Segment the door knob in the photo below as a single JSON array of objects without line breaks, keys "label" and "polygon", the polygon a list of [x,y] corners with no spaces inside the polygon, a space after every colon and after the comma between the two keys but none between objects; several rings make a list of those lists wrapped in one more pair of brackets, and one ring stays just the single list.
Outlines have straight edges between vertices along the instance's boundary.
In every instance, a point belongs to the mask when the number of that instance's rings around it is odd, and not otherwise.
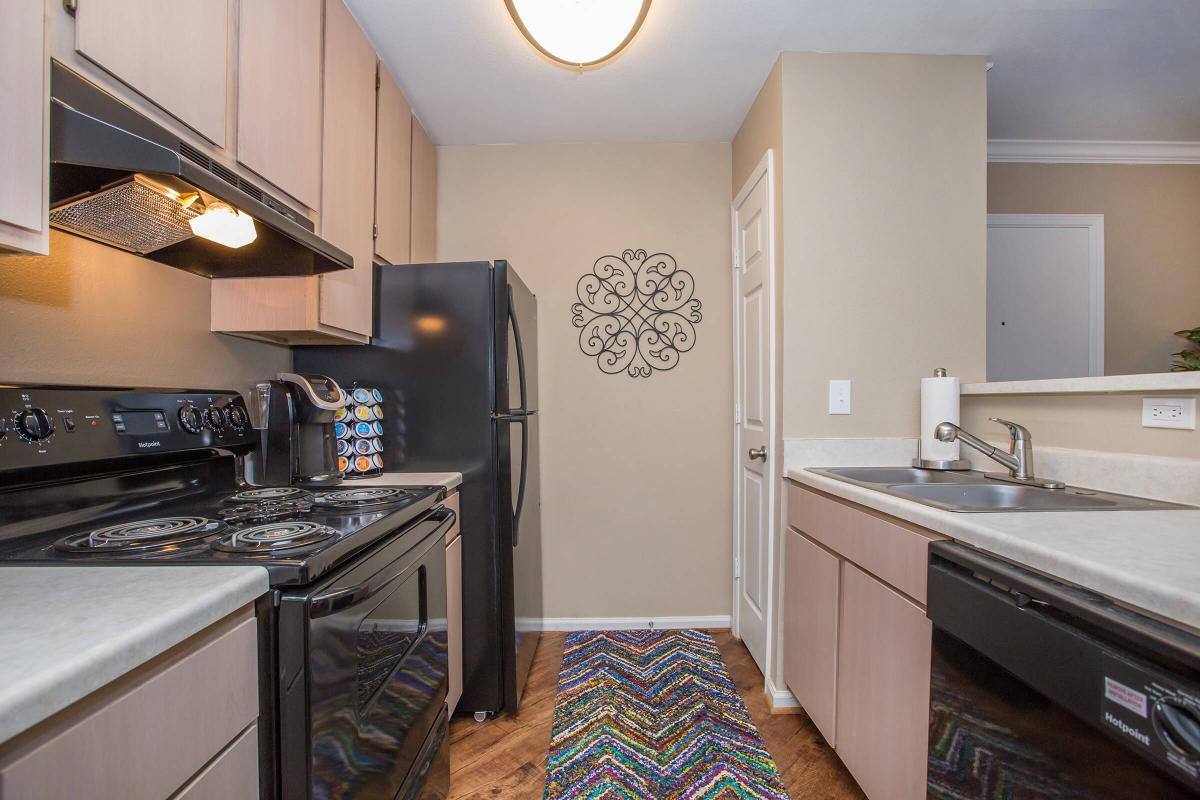
[{"label": "door knob", "polygon": [[753,460],[756,459],[761,460],[765,462],[767,458],[767,450],[765,446],[748,450],[748,457]]}]

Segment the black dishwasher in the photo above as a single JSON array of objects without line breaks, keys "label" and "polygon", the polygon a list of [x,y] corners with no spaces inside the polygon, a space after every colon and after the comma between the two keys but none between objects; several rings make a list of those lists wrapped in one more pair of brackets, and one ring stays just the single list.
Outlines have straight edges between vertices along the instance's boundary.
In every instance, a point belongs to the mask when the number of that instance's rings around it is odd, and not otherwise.
[{"label": "black dishwasher", "polygon": [[1048,579],[955,542],[936,542],[930,548],[928,615],[934,627],[930,703],[928,796],[932,798],[992,798],[1076,800],[1137,798],[1144,799],[1200,797],[1200,638],[1133,612],[1093,594]]}]

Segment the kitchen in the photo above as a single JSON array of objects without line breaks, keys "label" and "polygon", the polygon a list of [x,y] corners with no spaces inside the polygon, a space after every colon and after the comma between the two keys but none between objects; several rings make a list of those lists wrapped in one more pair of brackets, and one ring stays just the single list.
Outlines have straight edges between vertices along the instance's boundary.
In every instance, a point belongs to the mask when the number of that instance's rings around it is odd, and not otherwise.
[{"label": "kitchen", "polygon": [[[586,70],[556,61],[524,3],[223,2],[177,6],[139,0],[5,1],[0,214],[0,277],[3,507],[0,797],[578,797],[607,788],[634,797],[717,796],[978,797],[997,780],[1034,796],[1189,796],[1197,791],[1197,512],[1200,451],[1193,415],[1200,373],[1185,369],[1200,300],[1200,154],[1191,3],[1009,6],[752,3],[739,15],[717,4],[633,3],[623,30]],[[303,501],[289,519],[370,533],[334,563],[258,554],[106,561],[55,547],[70,536],[159,515],[213,517],[240,531],[258,520],[226,518],[232,507]],[[1124,666],[1088,709],[1062,700],[1038,666],[1005,661],[1045,603]],[[313,630],[355,647],[351,630],[331,627],[371,557],[421,575],[421,603],[358,629],[359,669],[315,645]],[[418,719],[369,720],[399,697],[369,681],[373,669],[419,677],[416,662],[433,664]],[[697,763],[681,764],[665,742],[605,762],[602,743],[671,720],[670,736],[703,741]],[[148,247],[142,207],[106,208],[126,191],[168,205],[176,228]],[[192,235],[200,211],[244,234],[247,211],[257,240],[235,248]],[[654,697],[608,682],[648,653],[661,658]],[[403,489],[406,501],[342,513],[327,492]],[[998,597],[960,579],[971,572],[1012,588],[1013,626],[998,610],[951,614]],[[1092,655],[1054,660],[1049,639],[1031,649],[1077,684],[1090,686]],[[1023,470],[972,449],[969,434],[991,446],[1031,442]],[[365,658],[385,630],[416,620],[396,659]],[[1152,754],[1132,751],[1099,709],[1157,743]],[[242,490],[293,487],[308,495],[225,504]],[[1170,697],[1141,692],[1129,664],[1150,668]],[[1081,768],[1078,753],[1112,752],[1107,774]],[[289,668],[282,654],[313,642],[309,670]],[[1067,262],[1070,284],[1021,285]],[[981,477],[981,472],[1067,483],[1066,490]],[[994,620],[1000,652],[990,651],[978,619]],[[130,744],[111,754],[93,745],[100,734]],[[980,735],[963,704],[989,711]],[[296,608],[308,608],[310,633],[294,631]],[[703,731],[697,712],[737,730]],[[394,748],[374,772],[372,747]],[[200,531],[206,554],[224,534]]]}]

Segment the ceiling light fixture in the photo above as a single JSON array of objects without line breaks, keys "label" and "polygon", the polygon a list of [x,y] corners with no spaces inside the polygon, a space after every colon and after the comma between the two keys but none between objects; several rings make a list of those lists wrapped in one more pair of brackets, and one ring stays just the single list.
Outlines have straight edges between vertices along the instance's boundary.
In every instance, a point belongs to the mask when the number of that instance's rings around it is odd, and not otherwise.
[{"label": "ceiling light fixture", "polygon": [[224,202],[215,200],[207,203],[206,210],[198,216],[189,220],[189,224],[194,234],[225,246],[236,249],[255,241],[257,234],[253,218],[244,212],[236,209]]},{"label": "ceiling light fixture", "polygon": [[649,10],[650,0],[504,0],[513,20],[522,33],[537,50],[557,64],[579,70],[601,66],[618,55],[636,36]]}]

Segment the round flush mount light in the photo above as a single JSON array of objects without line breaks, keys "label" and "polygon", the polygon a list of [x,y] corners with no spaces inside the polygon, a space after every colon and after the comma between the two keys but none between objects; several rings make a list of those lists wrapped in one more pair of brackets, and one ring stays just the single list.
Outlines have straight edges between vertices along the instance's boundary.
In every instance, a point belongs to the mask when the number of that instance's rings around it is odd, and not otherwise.
[{"label": "round flush mount light", "polygon": [[539,52],[559,65],[581,70],[601,66],[618,55],[636,36],[648,12],[651,0],[504,0],[509,12],[520,31]]}]

